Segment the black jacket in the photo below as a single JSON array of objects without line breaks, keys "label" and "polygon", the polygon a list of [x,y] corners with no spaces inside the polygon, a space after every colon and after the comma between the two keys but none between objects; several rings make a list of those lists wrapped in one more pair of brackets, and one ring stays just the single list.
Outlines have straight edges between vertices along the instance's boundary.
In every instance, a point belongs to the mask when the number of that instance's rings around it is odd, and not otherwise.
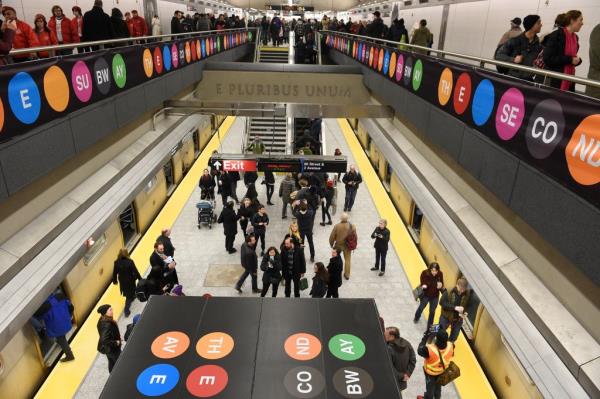
[{"label": "black jacket", "polygon": [[[572,57],[565,55],[566,36],[562,28],[558,28],[546,36],[543,41],[544,50],[543,57],[546,69],[553,71],[562,73],[565,65],[572,64]],[[561,84],[561,80],[557,79],[550,79],[549,85],[553,87],[559,88]]]},{"label": "black jacket", "polygon": [[225,207],[222,211],[218,219],[218,223],[223,223],[224,235],[237,235],[237,221],[238,217],[233,209],[229,207]]},{"label": "black jacket", "polygon": [[319,198],[316,192],[316,189],[312,187],[304,187],[298,191],[296,196],[296,200],[306,200],[307,204],[312,210],[316,210],[319,204]]},{"label": "black jacket", "polygon": [[99,339],[97,349],[101,353],[106,354],[111,353],[120,352],[120,341],[121,339],[117,323],[115,321],[104,316],[101,316],[97,324],[97,328],[99,335]]},{"label": "black jacket", "polygon": [[325,201],[326,208],[327,206],[328,208],[331,204],[333,199],[334,192],[334,188],[332,187],[325,187],[322,191],[322,197]]},{"label": "black jacket", "polygon": [[244,220],[241,218],[245,218],[246,223],[251,222],[252,218],[257,211],[256,207],[255,205],[251,203],[248,207],[245,207],[244,204],[241,204],[239,210],[238,208],[237,216],[241,224]]},{"label": "black jacket", "polygon": [[[253,226],[255,231],[259,232],[263,232],[266,231],[266,226],[269,223],[269,218],[267,214],[261,215],[257,213],[253,215],[251,222]],[[258,225],[258,223],[265,223],[265,225]]]},{"label": "black jacket", "polygon": [[396,340],[387,343],[388,354],[389,354],[393,367],[395,376],[397,380],[400,389],[403,390],[407,388],[407,382],[403,381],[404,374],[411,376],[415,368],[416,362],[416,357],[415,352],[411,344],[403,338],[397,338]]},{"label": "black jacket", "polygon": [[[541,44],[536,34],[531,43],[524,33],[507,41],[497,52],[495,58],[498,60],[513,63],[515,57],[519,55],[523,56],[523,60],[519,65],[532,67],[535,60],[538,56],[542,49]],[[514,69],[510,69],[508,73],[510,75],[522,79],[529,80],[533,80],[534,75],[532,73],[521,71]]]},{"label": "black jacket", "polygon": [[262,279],[263,283],[271,283],[272,279],[277,281],[281,280],[281,273],[282,267],[280,254],[276,254],[272,261],[269,255],[265,254],[262,259],[260,268],[264,272]]},{"label": "black jacket", "polygon": [[169,256],[173,257],[174,255],[175,248],[172,244],[170,237],[169,237],[162,235],[158,237],[156,241],[162,243],[164,247],[164,255]]},{"label": "black jacket", "polygon": [[131,36],[130,35],[126,22],[121,18],[111,17],[110,19],[112,30],[114,40],[115,39],[123,38],[127,38]]},{"label": "black jacket", "polygon": [[199,186],[203,192],[205,190],[213,191],[216,184],[215,183],[214,177],[210,175],[204,175],[200,178],[199,182]]},{"label": "black jacket", "polygon": [[376,18],[367,26],[366,31],[366,36],[372,37],[375,38],[384,38],[384,34],[386,30],[386,26],[384,24],[381,18]]},{"label": "black jacket", "polygon": [[321,276],[315,275],[312,280],[313,280],[312,286],[311,289],[310,294],[312,298],[323,298],[327,292],[327,283]]},{"label": "black jacket", "polygon": [[[387,250],[390,237],[390,232],[388,228],[387,227],[382,230],[378,228],[377,226],[370,237],[375,239],[374,245],[374,249],[375,248],[382,250]],[[382,235],[383,237],[379,237],[377,236]]]},{"label": "black jacket", "polygon": [[231,190],[231,185],[232,181],[231,176],[227,173],[221,173],[219,177],[218,176],[219,188],[219,192],[223,195],[230,195],[232,191]]},{"label": "black jacket", "polygon": [[177,17],[173,16],[171,22],[171,33],[173,34],[184,33],[184,29],[182,24],[180,20]]},{"label": "black jacket", "polygon": [[295,247],[294,250],[292,263],[290,265],[288,256],[289,252],[288,248],[283,247],[281,253],[282,269],[283,277],[286,278],[298,277],[302,274],[306,274],[306,263],[304,255],[302,248]]},{"label": "black jacket", "polygon": [[[359,172],[351,173],[353,172],[349,172],[345,174],[344,175],[342,179],[342,180],[345,185],[346,190],[350,187],[355,187],[358,189],[359,186],[362,181],[362,177]],[[350,183],[354,183],[355,184],[350,184]]]},{"label": "black jacket", "polygon": [[269,185],[274,185],[275,183],[275,177],[273,172],[271,171],[265,171],[264,174],[265,179],[265,183]]},{"label": "black jacket", "polygon": [[93,7],[90,11],[86,12],[83,17],[82,40],[86,42],[90,41],[107,40],[113,38],[113,35],[111,21],[109,15],[104,12],[101,7]]},{"label": "black jacket", "polygon": [[128,298],[135,297],[135,292],[136,282],[142,278],[133,261],[133,260],[126,258],[119,258],[114,263],[113,276],[112,280],[113,284],[116,284],[118,279],[121,294]]},{"label": "black jacket", "polygon": [[339,254],[335,257],[331,257],[327,268],[329,275],[329,285],[332,287],[341,287],[342,283],[343,262]]},{"label": "black jacket", "polygon": [[250,183],[255,183],[258,178],[258,174],[255,172],[245,172],[243,178],[244,183],[247,187]]},{"label": "black jacket", "polygon": [[293,213],[297,220],[298,228],[301,233],[305,233],[312,234],[313,230],[313,223],[314,219],[313,216],[314,212],[311,208],[307,208],[307,211],[303,214],[298,206]]},{"label": "black jacket", "polygon": [[390,28],[389,31],[388,35],[388,39],[392,41],[399,42],[402,38],[403,35],[405,39],[408,43],[408,32],[403,24],[397,23],[393,23]]},{"label": "black jacket", "polygon": [[258,265],[257,256],[255,251],[257,247],[251,247],[245,242],[241,247],[240,255],[241,257],[241,264],[244,269],[252,273],[256,273]]}]

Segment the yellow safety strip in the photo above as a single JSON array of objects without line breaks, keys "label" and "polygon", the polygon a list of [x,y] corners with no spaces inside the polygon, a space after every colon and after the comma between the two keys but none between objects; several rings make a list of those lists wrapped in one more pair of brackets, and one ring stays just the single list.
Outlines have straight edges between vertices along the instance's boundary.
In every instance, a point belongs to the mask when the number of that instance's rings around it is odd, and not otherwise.
[{"label": "yellow safety strip", "polygon": [[[402,266],[412,287],[419,285],[421,272],[426,269],[426,265],[393,203],[371,164],[354,132],[346,119],[337,119],[358,168],[361,173],[363,180],[366,184],[378,210],[380,217],[387,220],[390,233],[390,239],[401,261]],[[461,333],[455,344],[455,353],[454,362],[459,366],[461,375],[454,383],[460,397],[464,399],[484,399],[497,397],[466,339]],[[441,306],[438,305],[436,314],[439,318]],[[423,318],[427,318],[428,308],[423,312]],[[417,303],[414,309],[405,310],[412,312],[416,309]],[[420,371],[420,366],[414,372]]]},{"label": "yellow safety strip", "polygon": [[289,52],[289,47],[279,47],[263,46],[259,46],[260,50],[274,51],[277,52]]},{"label": "yellow safety strip", "polygon": [[[75,361],[57,364],[47,378],[35,396],[36,399],[45,399],[72,398],[85,378],[88,371],[99,354],[97,350],[98,334],[96,325],[99,316],[94,309],[103,304],[112,304],[115,319],[119,318],[124,309],[124,299],[120,294],[118,286],[111,284],[94,307],[91,313],[79,330],[70,345],[75,356]],[[195,189],[213,151],[218,149],[221,140],[225,138],[236,117],[227,117],[219,128],[219,135],[215,134],[203,150],[191,168],[180,183],[147,231],[140,240],[131,255],[139,271],[143,274],[149,265],[149,257],[153,250],[154,244],[162,229],[173,224]]]}]

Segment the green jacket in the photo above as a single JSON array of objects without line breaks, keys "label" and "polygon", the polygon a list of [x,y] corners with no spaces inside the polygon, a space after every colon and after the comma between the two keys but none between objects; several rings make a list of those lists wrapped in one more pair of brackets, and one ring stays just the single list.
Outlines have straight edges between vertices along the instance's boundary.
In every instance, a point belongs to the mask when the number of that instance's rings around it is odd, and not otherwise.
[{"label": "green jacket", "polygon": [[[420,27],[414,31],[410,44],[416,45],[424,47],[430,47],[433,42],[433,36],[427,27]],[[423,50],[414,50],[417,52],[426,52]]]},{"label": "green jacket", "polygon": [[441,315],[447,318],[451,323],[458,319],[458,313],[453,309],[457,306],[462,306],[466,310],[470,297],[470,293],[468,289],[460,296],[455,286],[451,291],[445,290],[441,298],[440,302],[442,309]]},{"label": "green jacket", "polygon": [[255,154],[259,155],[264,153],[265,151],[265,147],[264,143],[260,140],[255,140],[247,147],[246,151],[251,151]]}]

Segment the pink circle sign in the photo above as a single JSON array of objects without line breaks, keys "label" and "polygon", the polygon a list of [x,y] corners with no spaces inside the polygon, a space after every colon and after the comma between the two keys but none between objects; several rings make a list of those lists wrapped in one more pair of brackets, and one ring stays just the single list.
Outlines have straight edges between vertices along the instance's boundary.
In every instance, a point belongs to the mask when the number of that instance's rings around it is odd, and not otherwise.
[{"label": "pink circle sign", "polygon": [[177,68],[178,66],[179,57],[178,54],[178,49],[176,44],[173,44],[171,48],[171,52],[172,64],[174,68]]},{"label": "pink circle sign", "polygon": [[82,61],[77,61],[74,65],[72,69],[71,76],[72,86],[76,96],[82,102],[87,102],[90,100],[92,93],[92,79],[90,71],[86,64]]},{"label": "pink circle sign", "polygon": [[396,71],[395,78],[397,82],[401,81],[403,76],[404,70],[404,56],[401,54],[399,54],[398,59],[396,66]]},{"label": "pink circle sign", "polygon": [[515,88],[511,88],[504,93],[499,102],[496,115],[495,122],[496,128],[498,135],[501,139],[506,141],[512,139],[518,131],[522,124],[525,113],[525,100],[521,91]]}]

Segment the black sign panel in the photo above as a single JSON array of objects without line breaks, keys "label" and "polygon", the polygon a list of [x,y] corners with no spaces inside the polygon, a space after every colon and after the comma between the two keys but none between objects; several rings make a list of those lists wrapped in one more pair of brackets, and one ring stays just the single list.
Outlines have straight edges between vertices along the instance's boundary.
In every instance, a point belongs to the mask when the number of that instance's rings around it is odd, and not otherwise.
[{"label": "black sign panel", "polygon": [[400,397],[378,319],[374,301],[365,299],[339,300],[330,299],[214,298],[154,296],[149,302],[101,394],[101,398],[138,398],[151,397],[174,398],[264,399],[327,398],[382,398],[391,399]]},{"label": "black sign panel", "polygon": [[260,171],[285,172],[306,173],[310,172],[323,173],[327,172],[332,173],[344,173],[347,169],[347,158],[343,156],[296,155],[277,156],[273,155],[233,154],[219,154],[211,157],[209,161],[209,166],[218,170],[253,171],[257,170]]}]

